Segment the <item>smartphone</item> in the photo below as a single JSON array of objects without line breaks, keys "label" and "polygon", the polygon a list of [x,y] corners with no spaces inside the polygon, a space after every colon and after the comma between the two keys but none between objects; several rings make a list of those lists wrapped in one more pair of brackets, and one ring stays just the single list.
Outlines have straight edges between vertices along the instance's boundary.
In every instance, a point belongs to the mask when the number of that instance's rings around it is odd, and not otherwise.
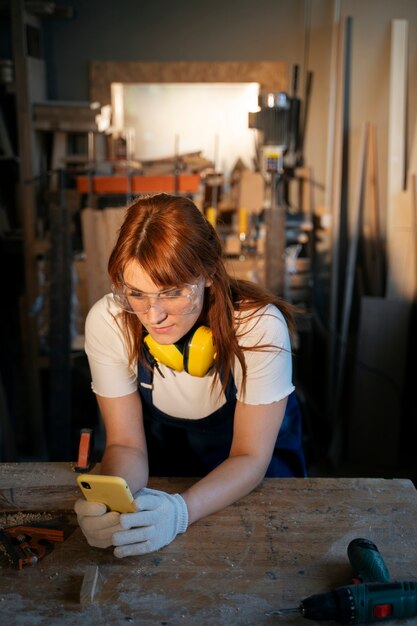
[{"label": "smartphone", "polygon": [[84,496],[89,501],[105,503],[110,510],[122,513],[129,513],[137,511],[132,494],[125,480],[121,477],[89,474],[81,474],[77,476],[77,482]]}]

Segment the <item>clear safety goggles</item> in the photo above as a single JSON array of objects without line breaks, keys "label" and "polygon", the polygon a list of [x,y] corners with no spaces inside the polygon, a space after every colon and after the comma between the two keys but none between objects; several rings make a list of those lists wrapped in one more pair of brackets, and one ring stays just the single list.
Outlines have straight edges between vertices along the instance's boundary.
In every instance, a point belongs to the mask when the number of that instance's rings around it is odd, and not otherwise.
[{"label": "clear safety goggles", "polygon": [[196,309],[204,289],[204,281],[202,280],[193,284],[185,284],[179,287],[170,288],[157,292],[143,292],[127,285],[123,285],[119,287],[112,285],[112,291],[115,302],[125,311],[136,314],[136,313],[145,314],[154,306],[162,308],[167,314],[176,315],[184,315],[193,313]]}]

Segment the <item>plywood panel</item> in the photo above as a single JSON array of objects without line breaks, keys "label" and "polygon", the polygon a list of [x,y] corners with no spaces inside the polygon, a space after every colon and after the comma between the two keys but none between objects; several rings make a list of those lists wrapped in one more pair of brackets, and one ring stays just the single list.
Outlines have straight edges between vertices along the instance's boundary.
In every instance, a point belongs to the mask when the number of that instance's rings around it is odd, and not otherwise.
[{"label": "plywood panel", "polygon": [[348,432],[348,461],[370,467],[397,467],[399,460],[399,451],[406,356],[410,315],[409,303],[399,300],[391,300],[386,298],[364,297],[361,303],[361,311],[355,367],[351,415]]},{"label": "plywood panel", "polygon": [[86,256],[86,265],[88,300],[89,307],[91,307],[97,300],[110,291],[110,282],[107,270],[108,261],[113,247],[116,241],[119,230],[125,216],[126,208],[109,208],[102,210],[95,210],[87,208],[82,211],[82,225],[83,243]]},{"label": "plywood panel", "polygon": [[263,61],[257,62],[133,62],[93,61],[90,65],[90,87],[91,101],[98,101],[102,105],[111,104],[110,87],[112,82],[129,83],[164,83],[187,82],[256,82],[260,83],[262,90],[279,91],[288,91],[288,67],[286,63],[278,61],[272,62]]}]

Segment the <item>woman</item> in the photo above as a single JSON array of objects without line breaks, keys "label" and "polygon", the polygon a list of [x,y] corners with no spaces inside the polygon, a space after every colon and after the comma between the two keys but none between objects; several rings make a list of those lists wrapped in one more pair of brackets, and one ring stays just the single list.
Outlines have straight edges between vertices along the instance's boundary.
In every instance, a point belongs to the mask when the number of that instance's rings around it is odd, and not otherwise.
[{"label": "woman", "polygon": [[[75,507],[80,525],[90,544],[99,547],[116,546],[114,554],[119,557],[150,552],[168,544],[190,524],[227,506],[253,490],[265,476],[305,476],[304,458],[301,447],[300,418],[293,391],[289,329],[294,331],[289,305],[252,283],[229,278],[223,262],[221,243],[215,231],[194,204],[188,198],[159,194],[137,199],[129,208],[108,264],[113,290],[93,306],[86,321],[86,347],[95,391],[106,431],[106,443],[100,473],[123,476],[136,496],[137,513],[123,514],[107,512],[104,504],[78,500]],[[199,478],[183,493],[174,495],[146,488],[149,475],[193,476]]]}]

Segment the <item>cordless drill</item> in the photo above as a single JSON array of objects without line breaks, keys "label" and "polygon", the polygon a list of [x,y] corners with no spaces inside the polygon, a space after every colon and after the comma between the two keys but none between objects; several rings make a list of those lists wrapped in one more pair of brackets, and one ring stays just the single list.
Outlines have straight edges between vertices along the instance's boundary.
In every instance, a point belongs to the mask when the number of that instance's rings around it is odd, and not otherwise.
[{"label": "cordless drill", "polygon": [[361,624],[381,622],[395,619],[412,617],[417,615],[417,582],[394,582],[390,580],[390,575],[381,555],[374,543],[366,539],[357,538],[351,541],[348,547],[348,557],[356,576],[355,580],[362,581],[355,584],[339,587],[329,592],[310,596],[302,601],[299,607],[273,612],[279,615],[286,615],[290,613],[300,613],[303,617],[313,620],[333,620],[342,624]]}]

